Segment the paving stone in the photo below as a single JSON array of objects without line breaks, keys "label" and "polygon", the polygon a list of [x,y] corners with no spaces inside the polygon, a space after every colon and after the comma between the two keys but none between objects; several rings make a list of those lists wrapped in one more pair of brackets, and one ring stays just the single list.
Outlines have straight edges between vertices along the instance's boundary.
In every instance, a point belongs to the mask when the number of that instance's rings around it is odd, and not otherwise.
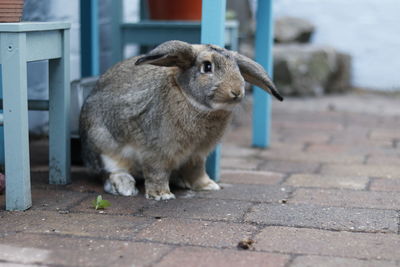
[{"label": "paving stone", "polygon": [[365,158],[364,154],[355,155],[351,155],[344,153],[329,153],[325,152],[321,153],[314,153],[294,151],[263,151],[260,155],[263,159],[268,160],[277,160],[299,162],[304,162],[309,163],[307,162],[336,163],[350,164],[359,163],[363,163]]},{"label": "paving stone", "polygon": [[232,170],[222,170],[221,173],[221,183],[246,184],[259,184],[272,185],[277,184],[281,182],[284,176],[285,175],[280,173],[274,172],[258,171]]},{"label": "paving stone", "polygon": [[255,226],[244,224],[240,224],[220,222],[216,222],[171,218],[167,218],[158,220],[148,227],[140,232],[137,236],[137,240],[147,240],[160,242],[168,244],[193,245],[230,248],[234,248],[241,240],[250,238],[257,229]]},{"label": "paving stone", "polygon": [[49,177],[48,170],[48,166],[44,170],[41,166],[37,167],[37,165],[31,173],[32,187],[34,189],[50,190],[59,189],[73,191],[83,193],[104,193],[102,180],[100,178],[93,175],[89,174],[86,168],[80,166],[78,167],[75,166],[71,167],[71,183],[67,185],[50,185],[48,182]]},{"label": "paving stone", "polygon": [[221,267],[240,266],[246,267],[251,266],[264,266],[266,267],[271,266],[275,267],[284,266],[289,261],[290,257],[285,255],[269,253],[264,253],[249,251],[244,251],[230,250],[226,249],[222,250],[204,248],[190,247],[186,247],[184,248],[177,248],[162,259],[162,261],[155,265],[159,267],[166,266],[217,266]]},{"label": "paving stone", "polygon": [[382,260],[400,260],[400,254],[398,250],[400,244],[400,235],[384,233],[359,233],[340,231],[334,231],[299,228],[270,226],[261,231],[255,238],[256,244],[256,250],[265,251],[270,251],[284,253],[309,254],[324,256],[349,257],[358,256],[356,258]]},{"label": "paving stone", "polygon": [[283,160],[269,160],[265,162],[259,166],[259,170],[261,170],[288,173],[313,173],[317,171],[319,167],[320,164],[315,162],[302,162],[290,161],[282,159]]},{"label": "paving stone", "polygon": [[[103,193],[102,198],[110,202],[111,206],[101,212],[104,214],[113,214],[132,215],[139,212],[141,210],[146,206],[150,205],[154,202],[145,198],[143,194],[138,195],[133,197],[119,196]],[[88,194],[87,193],[88,197],[78,205],[70,209],[74,212],[95,213],[99,214],[99,211],[94,209],[92,203],[96,198],[99,194]]]},{"label": "paving stone", "polygon": [[389,192],[367,191],[340,190],[332,189],[310,189],[298,188],[293,193],[291,197],[288,201],[289,203],[304,204],[312,204],[328,206],[346,207],[374,208],[379,209],[390,209],[397,210],[400,206],[400,192]]},{"label": "paving stone", "polygon": [[360,137],[356,135],[348,134],[347,133],[343,135],[337,135],[339,134],[333,135],[333,136],[329,143],[334,145],[338,144],[341,145],[358,146],[373,147],[388,148],[392,148],[393,144],[393,142],[389,140],[373,140],[365,138]]},{"label": "paving stone", "polygon": [[[373,155],[369,156],[366,163],[369,165],[371,164],[374,165],[372,164],[395,165],[400,166],[400,156],[390,156],[376,155]],[[400,151],[397,152],[400,153]]]},{"label": "paving stone", "polygon": [[32,207],[31,209],[35,210],[39,209],[44,210],[65,210],[71,208],[75,204],[80,202],[88,196],[82,193],[64,190],[50,189],[32,189]]},{"label": "paving stone", "polygon": [[74,238],[62,236],[30,234],[16,234],[0,238],[0,265],[3,266],[4,262],[16,262],[26,264],[31,264],[67,266],[144,266],[156,262],[164,255],[170,251],[172,247],[160,244],[97,239],[98,238]]},{"label": "paving stone", "polygon": [[282,134],[281,139],[283,142],[290,143],[318,143],[316,144],[326,143],[331,139],[331,135],[328,133],[324,133],[314,132],[310,133],[298,132],[292,130],[286,134]]},{"label": "paving stone", "polygon": [[306,148],[307,152],[311,153],[315,152],[316,153],[347,153],[353,155],[353,154],[364,155],[373,155],[378,158],[381,157],[393,156],[394,157],[399,157],[400,153],[400,150],[394,148],[391,143],[387,142],[383,147],[381,144],[358,145],[353,143],[354,144],[312,144]]},{"label": "paving stone", "polygon": [[31,233],[64,234],[85,237],[95,237],[100,236],[105,239],[125,239],[129,240],[133,238],[138,231],[151,224],[152,220],[142,217],[109,215],[105,214],[89,214],[73,213],[61,214],[57,212],[42,211],[36,210],[31,210],[24,212],[5,212],[5,215],[1,217],[2,225],[0,229],[0,236],[10,233],[19,232]]},{"label": "paving stone", "polygon": [[259,165],[262,163],[262,160],[249,158],[239,157],[241,158],[221,158],[221,163],[220,165],[221,169],[233,169],[252,170],[257,170]]},{"label": "paving stone", "polygon": [[400,192],[400,179],[373,179],[370,186],[370,190],[377,191],[395,191]]},{"label": "paving stone", "polygon": [[390,140],[399,140],[400,138],[400,132],[399,128],[395,128],[397,129],[374,129],[370,134],[369,138],[373,140],[385,140],[383,141]]},{"label": "paving stone", "polygon": [[245,222],[252,222],[260,224],[316,228],[335,230],[364,231],[365,232],[388,232],[397,233],[398,229],[398,212],[394,210],[362,209],[358,208],[326,207],[314,205],[287,205],[283,204],[279,205],[264,204],[260,204],[253,207],[250,212],[245,217]]},{"label": "paving stone", "polygon": [[355,176],[363,176],[383,178],[395,178],[400,179],[400,166],[392,165],[374,165],[352,164],[347,165],[339,164],[323,164],[321,171],[322,174],[332,175]]},{"label": "paving stone", "polygon": [[[363,267],[393,267],[400,266],[394,261],[372,260],[363,260],[352,258],[331,257],[307,255],[308,256],[299,256],[294,259],[290,266],[293,267],[305,267],[316,266],[333,267],[342,266]],[[358,255],[353,255],[356,256]]]},{"label": "paving stone", "polygon": [[227,199],[249,201],[266,202],[270,202],[277,203],[283,199],[287,199],[289,193],[291,192],[292,188],[288,186],[273,186],[261,185],[229,184],[221,184],[223,189],[219,191],[206,191],[198,192],[196,196],[204,198],[221,199]]},{"label": "paving stone", "polygon": [[304,120],[304,118],[300,118],[298,115],[293,121],[288,120],[282,121],[284,120],[276,120],[272,122],[272,127],[291,129],[299,130],[299,129],[308,131],[313,130],[311,131],[325,130],[330,132],[339,131],[343,129],[343,126],[339,123],[330,122],[326,122],[326,119],[323,121],[320,120],[319,122],[314,113],[312,116],[309,120]]},{"label": "paving stone", "polygon": [[252,148],[251,146],[247,146],[227,145],[223,144],[222,146],[221,153],[222,157],[238,157],[242,158],[253,157],[257,156],[260,152],[261,150],[257,148]]},{"label": "paving stone", "polygon": [[339,188],[360,190],[365,189],[369,181],[369,177],[357,177],[341,176],[312,174],[294,174],[289,177],[284,184],[297,187],[308,187],[331,188]]},{"label": "paving stone", "polygon": [[229,200],[211,199],[185,198],[178,198],[174,200],[166,202],[164,201],[157,202],[147,208],[142,212],[146,216],[151,216],[157,218],[169,217],[170,218],[187,218],[213,220],[236,221],[242,218],[244,214],[252,205],[252,204],[248,202]]}]

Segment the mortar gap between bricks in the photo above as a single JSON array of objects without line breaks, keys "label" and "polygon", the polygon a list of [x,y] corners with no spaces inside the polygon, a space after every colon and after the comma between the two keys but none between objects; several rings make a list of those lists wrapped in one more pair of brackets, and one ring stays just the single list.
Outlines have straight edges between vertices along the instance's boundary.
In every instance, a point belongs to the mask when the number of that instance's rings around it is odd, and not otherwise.
[{"label": "mortar gap between bricks", "polygon": [[325,143],[325,144],[332,145],[334,140],[334,136],[332,135],[330,135],[328,139]]},{"label": "mortar gap between bricks", "polygon": [[289,178],[290,177],[295,174],[297,173],[291,172],[287,172],[289,173],[285,173],[285,174],[282,178],[280,182],[276,183],[279,185],[284,185],[284,183],[286,183]]},{"label": "mortar gap between bricks", "polygon": [[369,129],[366,134],[367,139],[371,139],[372,131],[373,130]]},{"label": "mortar gap between bricks", "polygon": [[72,203],[65,208],[65,211],[66,209],[69,213],[70,212],[72,208],[76,207],[83,203],[85,201],[93,197],[94,196],[88,195],[83,197],[81,197],[83,198],[79,200],[74,203]]},{"label": "mortar gap between bricks", "polygon": [[379,179],[379,177],[368,177],[368,181],[366,185],[364,190],[362,191],[371,191],[371,187],[373,182],[377,179]]},{"label": "mortar gap between bricks", "polygon": [[305,142],[303,145],[302,149],[300,150],[303,152],[307,152],[312,144],[310,143],[312,142]]},{"label": "mortar gap between bricks", "polygon": [[318,165],[316,169],[314,169],[316,170],[311,173],[315,174],[321,174],[322,169],[324,165],[324,163],[318,163]]},{"label": "mortar gap between bricks", "polygon": [[397,234],[400,235],[400,210],[397,211],[398,215],[397,218],[398,216],[397,220],[398,218],[398,229]]},{"label": "mortar gap between bricks", "polygon": [[303,256],[303,254],[293,253],[294,254],[289,254],[289,258],[288,262],[283,266],[285,267],[289,267],[294,261],[294,260],[300,256]]},{"label": "mortar gap between bricks", "polygon": [[371,158],[371,154],[367,154],[366,156],[365,154],[362,164],[366,165],[369,163],[367,163],[370,158]]},{"label": "mortar gap between bricks", "polygon": [[253,211],[254,207],[261,204],[261,202],[251,202],[252,204],[251,206],[247,208],[247,209],[243,214],[241,217],[241,218],[238,219],[238,223],[246,223],[246,221],[245,220],[247,215]]},{"label": "mortar gap between bricks", "polygon": [[173,253],[178,247],[176,246],[174,246],[168,250],[161,255],[158,259],[147,265],[148,266],[153,266],[159,264],[165,257],[171,253]]},{"label": "mortar gap between bricks", "polygon": [[399,141],[400,143],[400,139],[393,139],[392,142],[393,149],[394,147],[396,149],[398,146]]}]

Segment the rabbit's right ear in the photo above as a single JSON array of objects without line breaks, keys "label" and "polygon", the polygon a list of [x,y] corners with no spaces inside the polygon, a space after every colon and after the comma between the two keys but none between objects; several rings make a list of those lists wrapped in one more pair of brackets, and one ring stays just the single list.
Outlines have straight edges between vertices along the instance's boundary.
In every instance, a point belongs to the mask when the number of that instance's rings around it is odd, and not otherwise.
[{"label": "rabbit's right ear", "polygon": [[174,40],[165,42],[158,46],[147,54],[140,58],[136,61],[135,65],[150,64],[160,66],[170,67],[175,66],[182,68],[189,68],[193,63],[195,59],[196,55],[194,50],[192,46],[186,42],[178,41]]}]

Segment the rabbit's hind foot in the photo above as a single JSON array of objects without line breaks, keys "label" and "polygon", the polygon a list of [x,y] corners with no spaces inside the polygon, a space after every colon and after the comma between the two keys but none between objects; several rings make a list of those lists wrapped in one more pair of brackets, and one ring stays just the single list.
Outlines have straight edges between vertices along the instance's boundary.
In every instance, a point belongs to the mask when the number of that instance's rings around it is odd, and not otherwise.
[{"label": "rabbit's hind foot", "polygon": [[134,178],[128,173],[122,172],[118,172],[116,173],[111,173],[108,179],[105,181],[104,186],[104,190],[108,193],[115,195],[130,196],[134,196],[138,194],[138,191],[135,186],[136,183]]}]

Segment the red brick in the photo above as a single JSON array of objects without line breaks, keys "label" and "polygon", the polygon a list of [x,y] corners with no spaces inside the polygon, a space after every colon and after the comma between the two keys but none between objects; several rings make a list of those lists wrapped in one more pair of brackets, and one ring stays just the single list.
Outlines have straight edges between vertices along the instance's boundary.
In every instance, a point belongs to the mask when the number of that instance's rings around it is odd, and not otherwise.
[{"label": "red brick", "polygon": [[374,129],[370,134],[370,139],[375,140],[391,141],[400,139],[400,132],[399,128],[395,128],[397,129]]},{"label": "red brick", "polygon": [[[353,258],[330,257],[324,256],[320,256],[308,255],[306,256],[299,256],[294,259],[290,266],[293,267],[316,266],[333,267],[341,266],[364,267],[375,267],[379,266],[386,267],[395,267],[399,265],[395,261],[373,260],[364,260]],[[354,255],[355,257],[358,255]]]},{"label": "red brick", "polygon": [[251,171],[231,170],[222,170],[221,173],[221,182],[224,183],[250,184],[264,184],[268,185],[277,184],[282,181],[284,175],[280,173],[273,172],[257,171]]},{"label": "red brick", "polygon": [[283,160],[269,160],[259,166],[260,171],[261,170],[278,172],[287,173],[312,173],[316,172],[319,167],[320,164],[315,162],[304,162],[290,161],[282,159]]},{"label": "red brick", "polygon": [[1,261],[11,262],[15,262],[27,264],[31,264],[66,266],[145,266],[156,262],[164,255],[170,251],[172,247],[160,244],[97,239],[99,238],[78,238],[52,235],[24,234],[9,235],[0,239],[0,266],[5,263]]},{"label": "red brick", "polygon": [[226,169],[251,170],[256,170],[258,167],[262,162],[262,160],[247,158],[231,158],[223,157],[221,160],[221,167],[222,169]]},{"label": "red brick", "polygon": [[260,251],[303,254],[309,254],[325,256],[348,257],[353,257],[369,259],[388,260],[400,260],[400,254],[397,249],[400,247],[400,236],[396,234],[370,233],[366,233],[342,232],[301,228],[279,227],[270,226],[264,229],[254,238],[256,242],[256,249]]},{"label": "red brick", "polygon": [[60,234],[94,238],[100,236],[103,238],[128,239],[133,239],[137,231],[138,231],[151,224],[152,220],[141,217],[127,216],[121,216],[102,214],[87,214],[75,213],[61,214],[57,212],[34,210],[30,210],[25,212],[8,212],[1,218],[2,226],[0,229],[0,234],[7,234],[15,232],[46,234]]},{"label": "red brick", "polygon": [[244,224],[226,223],[172,218],[173,219],[168,218],[158,220],[148,227],[140,232],[136,237],[140,240],[147,240],[170,244],[210,246],[215,247],[236,247],[239,241],[250,238],[257,229],[255,226]]},{"label": "red brick", "polygon": [[[110,201],[111,206],[101,212],[104,214],[123,214],[128,215],[136,213],[144,207],[150,204],[151,200],[146,199],[142,193],[134,197],[118,196],[104,193],[100,195],[102,195],[103,199]],[[87,193],[88,197],[78,205],[70,209],[74,212],[95,213],[99,214],[99,211],[94,209],[92,203],[96,198],[99,194],[88,194]]]},{"label": "red brick", "polygon": [[[381,165],[395,165],[400,166],[400,156],[394,156],[376,155],[372,155],[368,157],[367,162],[368,165],[372,165],[376,164]],[[398,153],[400,153],[399,151]]]},{"label": "red brick", "polygon": [[323,164],[321,171],[322,174],[330,175],[353,176],[364,176],[382,178],[400,178],[400,166],[392,165],[376,165],[354,164],[350,164],[346,165],[340,164]]},{"label": "red brick", "polygon": [[159,267],[176,266],[215,266],[222,267],[241,266],[245,267],[252,266],[262,266],[269,267],[267,266],[275,267],[284,266],[288,263],[290,256],[270,253],[263,253],[251,251],[241,251],[224,249],[222,250],[203,248],[191,247],[186,247],[184,248],[178,248],[163,258],[161,262],[155,265]]},{"label": "red brick", "polygon": [[398,179],[373,179],[370,186],[370,190],[379,191],[395,191],[400,192],[400,180]]},{"label": "red brick", "polygon": [[308,204],[322,205],[326,206],[347,207],[373,208],[382,209],[390,209],[397,210],[400,205],[400,192],[389,192],[367,191],[340,190],[330,189],[306,189],[300,188],[295,190],[292,196],[289,200],[289,203]]},{"label": "red brick", "polygon": [[369,181],[369,177],[361,177],[355,176],[357,177],[341,176],[330,175],[310,174],[296,174],[289,177],[284,184],[297,187],[308,187],[331,188],[336,188],[353,189],[358,190],[365,189]]}]

